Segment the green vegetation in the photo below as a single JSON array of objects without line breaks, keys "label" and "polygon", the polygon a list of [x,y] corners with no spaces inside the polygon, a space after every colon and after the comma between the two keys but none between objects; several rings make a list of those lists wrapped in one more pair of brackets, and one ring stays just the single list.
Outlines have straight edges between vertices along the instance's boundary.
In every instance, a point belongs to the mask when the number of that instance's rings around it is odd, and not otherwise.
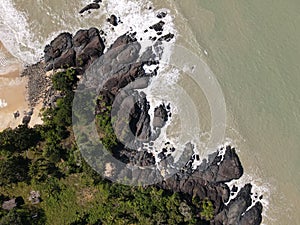
[{"label": "green vegetation", "polygon": [[213,219],[214,215],[214,209],[213,205],[211,201],[207,199],[204,199],[202,202],[202,210],[200,214],[202,218],[203,216],[206,220],[210,220]]},{"label": "green vegetation", "polygon": [[[69,224],[73,225],[120,224],[205,224],[198,214],[202,208],[201,217],[208,220],[212,218],[213,207],[211,201],[205,200],[202,205],[192,201],[189,197],[169,192],[153,187],[133,187],[112,183],[101,178],[83,159],[77,147],[70,127],[72,120],[72,101],[77,80],[75,70],[69,69],[64,72],[58,73],[53,76],[54,87],[62,93],[62,97],[58,99],[56,108],[46,109],[43,114],[44,125],[31,128],[20,126],[13,130],[8,128],[0,134],[0,206],[5,201],[17,197],[23,198],[25,203],[10,210],[0,209],[0,225],[13,224],[41,224],[58,225]],[[104,111],[96,118],[102,143],[110,150],[119,144],[112,128],[110,115],[111,107],[103,104]],[[28,199],[32,190],[40,192],[41,202],[34,204]]]},{"label": "green vegetation", "polygon": [[107,150],[111,150],[112,149],[118,145],[118,141],[113,128],[111,120],[111,111],[112,107],[107,105],[106,104],[106,103],[102,100],[101,95],[98,99],[100,102],[102,110],[101,114],[96,115],[96,122],[100,138],[100,140],[104,146]]}]

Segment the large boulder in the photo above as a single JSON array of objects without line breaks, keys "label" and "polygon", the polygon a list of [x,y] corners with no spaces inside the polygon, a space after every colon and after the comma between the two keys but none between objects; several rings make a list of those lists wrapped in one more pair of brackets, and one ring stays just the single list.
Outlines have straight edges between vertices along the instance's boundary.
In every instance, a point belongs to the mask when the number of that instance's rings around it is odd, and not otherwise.
[{"label": "large boulder", "polygon": [[243,173],[243,168],[240,161],[238,156],[236,153],[234,148],[227,147],[224,157],[224,158],[220,163],[218,167],[219,168],[216,176],[215,179],[216,182],[228,182],[234,179],[237,179],[241,177]]},{"label": "large boulder", "polygon": [[44,52],[44,56],[46,64],[45,71],[56,69],[72,67],[76,66],[85,69],[96,59],[100,57],[103,53],[105,47],[102,39],[97,28],[91,28],[88,30],[80,30],[75,34],[73,39],[71,33],[63,33],[57,36],[50,44],[45,47]]},{"label": "large boulder", "polygon": [[238,156],[235,151],[235,149],[230,147],[231,146],[227,146],[226,149],[225,153],[223,157],[223,161],[221,156],[216,156],[212,163],[208,166],[206,170],[202,171],[198,171],[202,174],[203,179],[207,180],[209,182],[228,182],[234,179],[237,179],[241,177],[243,173],[243,168],[240,161]]},{"label": "large boulder", "polygon": [[123,47],[127,45],[128,44],[136,42],[136,41],[137,40],[129,35],[125,34],[117,38],[115,42],[114,42],[110,48],[110,49],[117,48],[122,46]]},{"label": "large boulder", "polygon": [[95,28],[91,28],[88,30],[81,30],[76,33],[73,39],[74,47],[75,45],[76,57],[76,65],[80,67],[86,67],[96,59],[102,55],[105,47],[104,43],[101,37],[100,36],[99,30]]},{"label": "large boulder", "polygon": [[225,225],[240,224],[240,221],[242,216],[246,211],[249,206],[251,206],[252,201],[251,196],[251,191],[252,185],[250,184],[246,184],[239,192],[235,198],[229,202],[230,203],[226,206],[224,208],[219,214],[215,216],[214,221]]},{"label": "large boulder", "polygon": [[64,51],[61,56],[53,60],[53,67],[54,69],[63,68],[67,68],[75,66],[76,53],[75,52],[73,49],[69,49],[65,51]]},{"label": "large boulder", "polygon": [[161,105],[155,108],[154,110],[153,127],[156,128],[162,128],[165,124],[168,119],[168,112],[165,105],[163,104],[161,104]]},{"label": "large boulder", "polygon": [[60,56],[66,50],[70,49],[72,46],[72,36],[70,33],[66,32],[60,34],[48,45],[46,45],[44,50],[45,56],[45,62],[48,62]]},{"label": "large boulder", "polygon": [[262,220],[262,211],[263,207],[261,203],[260,202],[256,202],[256,204],[247,211],[246,211],[244,215],[243,214],[240,221],[240,225],[257,225],[261,224]]}]

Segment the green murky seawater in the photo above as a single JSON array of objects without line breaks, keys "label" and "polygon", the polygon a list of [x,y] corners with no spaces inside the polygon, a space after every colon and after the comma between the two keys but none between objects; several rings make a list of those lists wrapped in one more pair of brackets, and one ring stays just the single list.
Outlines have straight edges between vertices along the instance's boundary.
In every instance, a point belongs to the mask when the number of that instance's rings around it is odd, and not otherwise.
[{"label": "green murky seawater", "polygon": [[233,0],[223,1],[193,0],[183,1],[175,0],[176,4],[192,31],[194,37],[203,50],[207,50],[208,55],[204,57],[217,77],[222,87],[226,100],[228,120],[227,127],[227,136],[235,140],[240,150],[240,156],[248,174],[250,174],[257,183],[267,185],[269,189],[269,208],[267,212],[267,216],[264,220],[264,224],[300,224],[299,206],[300,194],[300,92],[299,86],[300,82],[300,16],[299,12],[300,6],[299,1],[292,0],[284,1],[245,1]]}]

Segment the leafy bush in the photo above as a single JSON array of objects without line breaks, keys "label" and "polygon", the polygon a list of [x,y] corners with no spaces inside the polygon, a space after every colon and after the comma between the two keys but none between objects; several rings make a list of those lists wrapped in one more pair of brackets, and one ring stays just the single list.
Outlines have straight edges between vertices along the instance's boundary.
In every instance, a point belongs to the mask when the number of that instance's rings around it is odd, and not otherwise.
[{"label": "leafy bush", "polygon": [[213,204],[210,200],[206,199],[202,201],[202,211],[200,213],[201,216],[205,219],[209,221],[209,220],[213,219],[214,215],[214,209]]}]

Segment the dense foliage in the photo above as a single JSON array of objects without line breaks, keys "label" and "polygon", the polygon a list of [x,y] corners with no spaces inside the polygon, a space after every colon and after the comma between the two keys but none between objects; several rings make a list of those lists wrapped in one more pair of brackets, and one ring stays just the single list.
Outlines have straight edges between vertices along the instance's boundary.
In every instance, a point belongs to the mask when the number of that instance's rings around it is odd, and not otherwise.
[{"label": "dense foliage", "polygon": [[[155,187],[133,187],[112,183],[101,178],[82,158],[80,152],[77,148],[70,126],[72,121],[72,101],[77,80],[76,72],[71,69],[53,75],[53,83],[56,90],[61,92],[61,98],[57,100],[56,107],[47,109],[43,113],[44,125],[31,128],[23,125],[13,130],[7,129],[0,133],[0,205],[11,198],[22,197],[25,203],[10,210],[0,209],[0,225],[9,224],[46,224],[55,225],[70,224],[74,225],[95,224],[204,224],[203,218],[210,220],[213,215],[213,206],[209,200],[195,201],[177,193],[171,193]],[[97,115],[96,119],[103,144],[109,149],[114,147],[117,143],[110,120],[110,107],[106,106],[107,110],[101,114]],[[40,191],[42,200],[35,205],[28,198],[32,190]]]}]

